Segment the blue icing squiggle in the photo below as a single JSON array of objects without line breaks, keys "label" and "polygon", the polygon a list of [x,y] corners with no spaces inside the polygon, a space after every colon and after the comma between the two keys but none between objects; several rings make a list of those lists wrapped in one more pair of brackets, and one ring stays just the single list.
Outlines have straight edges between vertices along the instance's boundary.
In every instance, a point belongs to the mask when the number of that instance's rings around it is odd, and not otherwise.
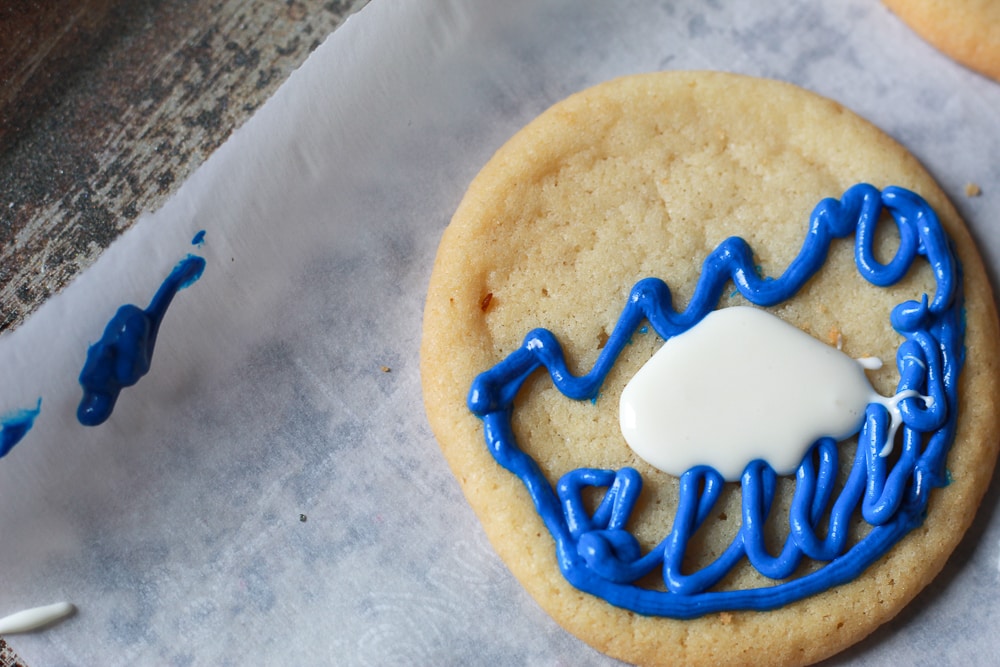
[{"label": "blue icing squiggle", "polygon": [[121,390],[135,384],[149,371],[158,330],[168,307],[175,294],[200,278],[207,262],[202,257],[190,255],[177,264],[162,284],[145,310],[130,304],[120,307],[108,324],[100,340],[88,348],[87,359],[78,379],[83,389],[83,397],[78,407],[77,416],[80,423],[87,426],[98,426],[110,417]]},{"label": "blue icing squiggle", "polygon": [[[953,441],[957,418],[957,382],[964,359],[964,323],[960,265],[934,211],[919,195],[895,186],[881,191],[866,183],[850,187],[840,200],[826,198],[815,207],[801,251],[779,278],[762,277],[754,267],[752,248],[741,238],[726,239],[705,260],[695,292],[686,310],[674,311],[669,286],[652,277],[635,284],[618,322],[590,372],[577,377],[569,372],[558,340],[545,328],[529,332],[520,348],[474,380],[468,399],[468,408],[483,419],[486,444],[497,461],[523,481],[555,542],[559,567],[571,585],[641,614],[688,618],[725,610],[775,608],[853,580],[923,520],[932,488],[947,485],[945,459]],[[719,473],[706,465],[692,468],[680,477],[678,508],[669,534],[645,555],[626,526],[641,492],[642,478],[636,470],[570,470],[553,488],[534,459],[519,447],[511,423],[515,396],[528,376],[544,365],[556,387],[567,397],[578,400],[592,399],[632,334],[646,320],[664,340],[687,331],[715,307],[729,280],[750,303],[770,307],[791,298],[824,265],[832,239],[855,236],[855,260],[859,273],[875,286],[891,286],[905,275],[919,255],[927,259],[936,280],[935,294],[894,306],[889,321],[904,338],[895,355],[900,378],[897,391],[914,390],[934,399],[928,407],[920,397],[902,400],[902,451],[894,463],[880,455],[889,433],[890,417],[883,405],[869,404],[849,477],[838,491],[839,450],[831,438],[817,440],[798,468],[789,521],[790,533],[780,553],[772,556],[765,547],[764,526],[777,490],[777,475],[765,461],[751,461],[741,477],[742,526],[730,545],[713,563],[693,573],[681,571],[689,541],[711,513],[725,482]],[[785,581],[757,589],[711,591],[743,558],[768,578]],[[873,256],[874,231],[884,209],[890,212],[899,228],[900,244],[893,258],[883,265]],[[858,511],[872,527],[866,536],[850,546],[849,524]],[[591,516],[583,500],[583,488],[606,488],[603,501]],[[644,588],[635,582],[659,568],[667,591]],[[826,563],[810,573],[790,580],[804,557]]]},{"label": "blue icing squiggle", "polygon": [[0,458],[6,456],[14,446],[19,443],[33,426],[40,411],[42,401],[40,397],[34,409],[21,409],[10,412],[0,417]]}]

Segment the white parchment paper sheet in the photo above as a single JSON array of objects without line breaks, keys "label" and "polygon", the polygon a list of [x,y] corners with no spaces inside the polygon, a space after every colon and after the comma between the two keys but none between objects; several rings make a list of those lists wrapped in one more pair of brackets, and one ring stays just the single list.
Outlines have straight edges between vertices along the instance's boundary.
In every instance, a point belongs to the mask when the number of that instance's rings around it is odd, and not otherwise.
[{"label": "white parchment paper sheet", "polygon": [[[419,388],[418,353],[423,297],[439,237],[470,179],[503,141],[543,109],[574,91],[618,75],[661,69],[719,69],[784,79],[829,96],[871,120],[912,150],[939,179],[972,228],[994,273],[1000,262],[1000,85],[965,70],[927,46],[875,0],[771,3],[730,0],[661,2],[484,2],[376,0],[337,31],[263,108],[192,177],[162,210],[146,215],[81,278],[0,343],[0,412],[43,404],[35,429],[0,465],[0,614],[67,598],[80,608],[74,619],[42,633],[9,639],[29,665],[390,665],[599,665],[611,662],[558,628],[522,590],[488,546],[425,424]],[[831,664],[989,664],[1000,651],[1000,524],[993,487],[970,533],[941,576],[900,617]],[[145,306],[172,266],[190,251],[207,257],[204,278],[178,295],[163,324],[151,374],[124,393],[110,422],[89,430],[74,421],[85,350],[123,302]],[[966,198],[963,186],[973,180],[983,187],[982,197]],[[206,229],[205,246],[192,247],[191,237]]]}]

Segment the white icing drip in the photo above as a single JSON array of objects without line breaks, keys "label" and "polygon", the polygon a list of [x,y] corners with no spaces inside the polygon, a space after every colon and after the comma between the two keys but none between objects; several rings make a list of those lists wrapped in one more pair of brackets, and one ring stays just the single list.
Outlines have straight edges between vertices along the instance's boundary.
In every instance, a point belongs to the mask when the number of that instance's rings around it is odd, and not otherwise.
[{"label": "white icing drip", "polygon": [[60,602],[54,604],[28,609],[0,618],[0,635],[29,632],[47,626],[70,616],[75,612],[75,606],[67,602]]},{"label": "white icing drip", "polygon": [[730,307],[710,313],[692,329],[665,342],[661,349],[641,368],[623,390],[620,402],[620,418],[623,435],[636,454],[655,467],[676,476],[697,465],[710,465],[730,481],[738,480],[749,461],[765,459],[779,475],[793,474],[809,447],[822,436],[842,440],[860,429],[868,403],[884,404],[892,418],[888,440],[879,455],[888,455],[902,418],[898,403],[919,393],[907,390],[887,399],[875,391],[864,372],[882,367],[881,359],[870,357],[855,360],[763,310],[747,307]]},{"label": "white icing drip", "polygon": [[[883,364],[882,360],[877,357],[863,357],[855,360],[861,367],[867,370],[878,370],[882,368]],[[840,350],[839,346],[837,349]]]},{"label": "white icing drip", "polygon": [[[902,423],[902,414],[899,406],[902,400],[909,398],[916,397],[923,399],[925,407],[933,407],[933,397],[922,395],[915,390],[903,390],[890,397],[883,396],[873,389],[868,401],[882,405],[889,413],[891,420],[886,442],[880,451],[879,456],[884,458],[892,452],[896,435]],[[884,364],[879,357],[863,357],[855,360],[861,367],[867,370],[880,370]],[[908,354],[905,358],[918,363],[921,367],[926,368],[924,362],[918,358]]]},{"label": "white icing drip", "polygon": [[886,397],[874,392],[868,402],[882,404],[889,413],[891,420],[886,441],[878,455],[884,458],[892,452],[897,432],[902,423],[902,415],[899,406],[902,401],[908,398],[918,397],[922,399],[926,407],[932,407],[934,403],[933,397],[922,395],[915,390],[903,390],[891,397]]}]

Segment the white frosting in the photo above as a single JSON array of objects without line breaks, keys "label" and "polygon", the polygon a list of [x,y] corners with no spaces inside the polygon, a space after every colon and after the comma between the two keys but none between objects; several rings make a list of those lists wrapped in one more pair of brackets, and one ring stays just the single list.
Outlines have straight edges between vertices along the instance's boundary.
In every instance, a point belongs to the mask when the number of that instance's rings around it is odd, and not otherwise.
[{"label": "white frosting", "polygon": [[65,602],[60,602],[54,604],[23,610],[0,619],[0,635],[29,632],[54,623],[67,617],[75,612],[75,608],[72,604]]},{"label": "white frosting", "polygon": [[881,455],[887,455],[900,421],[898,401],[918,393],[905,391],[892,398],[884,398],[873,389],[863,370],[881,366],[878,359],[855,360],[765,311],[749,307],[732,307],[714,311],[685,333],[668,340],[625,386],[620,401],[620,425],[626,441],[639,457],[655,467],[678,477],[695,465],[710,465],[730,481],[738,480],[749,461],[764,459],[779,475],[793,474],[811,445],[822,436],[842,440],[860,429],[868,403],[879,402],[889,409],[893,419],[888,442]]}]

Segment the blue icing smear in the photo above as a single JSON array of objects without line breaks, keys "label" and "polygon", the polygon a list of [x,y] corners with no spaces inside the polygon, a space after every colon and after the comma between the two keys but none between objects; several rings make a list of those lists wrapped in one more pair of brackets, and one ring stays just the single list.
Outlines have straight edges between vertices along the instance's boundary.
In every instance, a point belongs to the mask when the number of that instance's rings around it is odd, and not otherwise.
[{"label": "blue icing smear", "polygon": [[0,458],[6,456],[24,437],[33,426],[35,420],[39,414],[42,401],[40,397],[34,409],[19,409],[0,416]]},{"label": "blue icing smear", "polygon": [[79,377],[84,394],[77,411],[78,422],[86,426],[97,426],[109,418],[122,389],[134,385],[149,371],[159,327],[175,294],[200,278],[207,262],[202,257],[190,255],[177,264],[155,294],[146,310],[130,304],[122,306],[108,323],[100,340],[88,349],[87,358]]},{"label": "blue icing smear", "polygon": [[199,230],[192,239],[191,244],[197,246],[202,246],[204,243],[206,232],[205,230]]},{"label": "blue icing smear", "polygon": [[[486,443],[495,460],[522,480],[553,539],[561,572],[573,586],[623,608],[647,615],[690,618],[721,611],[774,609],[854,579],[924,520],[931,489],[948,484],[945,460],[954,439],[957,417],[957,382],[964,360],[964,320],[961,269],[936,214],[920,195],[892,186],[881,192],[867,183],[851,187],[840,200],[826,198],[815,207],[801,251],[779,278],[762,278],[754,265],[752,249],[742,238],[729,238],[705,259],[696,290],[686,310],[675,312],[669,287],[656,277],[635,284],[618,322],[590,372],[579,377],[569,373],[560,344],[548,329],[531,330],[520,348],[474,380],[468,399],[468,408],[483,420]],[[897,304],[890,313],[890,323],[905,338],[897,351],[898,391],[915,390],[934,399],[927,408],[918,400],[902,401],[902,452],[894,464],[880,455],[889,433],[890,416],[884,406],[870,403],[858,435],[859,443],[846,483],[838,486],[839,452],[836,441],[821,437],[803,459],[797,471],[789,521],[790,533],[780,553],[772,556],[765,547],[764,527],[778,488],[776,472],[760,459],[747,464],[741,479],[742,526],[728,548],[709,565],[694,572],[682,572],[689,541],[711,515],[725,483],[720,473],[705,465],[692,468],[680,477],[678,508],[667,537],[645,554],[627,526],[644,483],[637,470],[575,469],[552,486],[532,457],[519,447],[512,426],[514,399],[524,381],[536,370],[545,366],[555,386],[569,399],[592,400],[633,332],[646,320],[664,340],[689,330],[716,306],[730,279],[744,298],[759,306],[777,305],[795,295],[825,263],[831,240],[854,235],[855,262],[860,275],[877,286],[891,286],[905,275],[919,255],[925,257],[936,279],[935,295]],[[780,582],[751,590],[711,591],[744,558],[762,575]],[[882,210],[889,210],[899,228],[900,247],[885,265],[874,258],[874,234]],[[850,520],[859,513],[872,526],[866,536],[851,545]],[[604,498],[592,515],[586,507],[584,489],[605,488]],[[667,591],[638,586],[637,581],[658,569]],[[822,563],[818,570],[793,578],[804,557]]]}]

